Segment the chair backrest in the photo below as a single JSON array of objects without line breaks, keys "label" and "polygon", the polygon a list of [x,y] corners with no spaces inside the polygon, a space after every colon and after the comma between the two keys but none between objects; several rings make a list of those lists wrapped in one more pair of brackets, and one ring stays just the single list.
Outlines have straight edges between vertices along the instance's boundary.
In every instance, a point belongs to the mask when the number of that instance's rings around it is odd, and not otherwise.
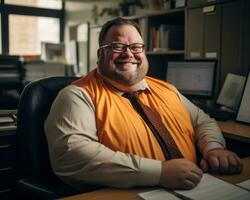
[{"label": "chair backrest", "polygon": [[21,95],[18,108],[17,117],[17,146],[18,160],[17,167],[19,179],[26,176],[33,176],[38,177],[47,176],[53,174],[52,171],[49,159],[48,148],[47,142],[44,131],[44,122],[49,112],[52,103],[55,98],[60,90],[71,83],[72,81],[76,80],[76,77],[53,77],[49,78],[43,79],[29,83],[24,89]]}]

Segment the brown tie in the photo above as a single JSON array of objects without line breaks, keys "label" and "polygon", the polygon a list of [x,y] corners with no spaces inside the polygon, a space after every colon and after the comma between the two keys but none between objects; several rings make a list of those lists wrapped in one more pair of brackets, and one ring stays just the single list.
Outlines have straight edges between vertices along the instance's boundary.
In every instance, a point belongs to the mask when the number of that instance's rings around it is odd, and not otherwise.
[{"label": "brown tie", "polygon": [[179,150],[174,140],[162,122],[160,117],[159,114],[153,111],[147,106],[142,103],[139,99],[138,96],[138,92],[133,92],[129,93],[124,93],[124,95],[123,96],[127,98],[131,103],[134,108],[141,116],[153,133],[161,147],[164,154],[166,160],[177,158],[183,158],[183,156]]}]

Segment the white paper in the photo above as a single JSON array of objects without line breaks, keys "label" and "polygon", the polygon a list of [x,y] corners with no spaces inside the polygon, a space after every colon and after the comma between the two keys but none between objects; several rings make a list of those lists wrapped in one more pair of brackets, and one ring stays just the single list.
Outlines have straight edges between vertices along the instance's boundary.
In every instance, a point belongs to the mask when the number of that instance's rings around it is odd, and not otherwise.
[{"label": "white paper", "polygon": [[[250,200],[250,192],[234,185],[226,182],[215,177],[204,173],[200,183],[193,189],[189,190],[173,190],[177,193],[194,200],[246,200]],[[156,189],[158,190],[154,190],[147,192],[139,193],[138,195],[144,199],[147,200],[177,200],[181,199],[177,197],[167,191],[163,189]]]},{"label": "white paper", "polygon": [[238,185],[241,187],[245,188],[249,190],[250,190],[250,179],[247,180],[237,184]]},{"label": "white paper", "polygon": [[201,182],[194,189],[190,190],[174,190],[178,193],[195,200],[225,200],[223,199],[230,200],[250,200],[250,192],[234,185],[226,182],[215,177],[204,173]]},{"label": "white paper", "polygon": [[245,86],[243,95],[241,101],[237,116],[236,120],[243,122],[250,123],[250,105],[249,107],[250,99],[250,72],[249,72],[246,84]]},{"label": "white paper", "polygon": [[142,198],[146,200],[179,200],[181,199],[177,197],[163,189],[155,189],[157,190],[153,190],[148,192],[139,193],[138,195]]},{"label": "white paper", "polygon": [[229,73],[226,78],[217,100],[217,103],[223,106],[225,106],[232,109],[236,111],[238,109],[240,101],[244,88],[244,86],[246,78],[243,76],[233,74]]}]

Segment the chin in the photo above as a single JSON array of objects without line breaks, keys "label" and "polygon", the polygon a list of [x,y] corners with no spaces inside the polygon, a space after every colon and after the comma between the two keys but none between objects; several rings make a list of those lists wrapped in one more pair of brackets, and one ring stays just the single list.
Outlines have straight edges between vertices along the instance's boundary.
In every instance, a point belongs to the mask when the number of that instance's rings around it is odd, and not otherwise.
[{"label": "chin", "polygon": [[116,73],[115,80],[116,78],[116,81],[124,85],[129,86],[133,85],[141,81],[146,75],[146,73],[142,71],[136,71],[130,72],[126,71],[125,73],[124,71],[122,72]]}]

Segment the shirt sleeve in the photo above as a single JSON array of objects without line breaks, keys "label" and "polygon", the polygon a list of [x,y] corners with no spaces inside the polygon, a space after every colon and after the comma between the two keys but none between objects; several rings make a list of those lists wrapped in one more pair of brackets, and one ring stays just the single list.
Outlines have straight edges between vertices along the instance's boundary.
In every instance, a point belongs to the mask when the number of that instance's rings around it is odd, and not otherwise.
[{"label": "shirt sleeve", "polygon": [[150,186],[157,185],[159,182],[161,171],[161,161],[144,158],[129,154],[112,150],[100,143],[98,141],[95,119],[95,108],[89,96],[85,90],[74,85],[70,85],[62,90],[58,95],[52,105],[51,109],[44,126],[48,144],[51,163],[54,173],[77,189],[81,189],[79,185],[86,184],[94,184],[122,188],[126,188],[136,186]]},{"label": "shirt sleeve", "polygon": [[225,141],[220,129],[215,119],[209,117],[204,111],[195,105],[185,97],[177,91],[178,96],[179,96],[181,101],[186,108],[190,114],[191,119],[192,123],[195,133],[195,140],[199,148],[200,152],[204,155],[209,151],[216,148],[225,148]]}]

